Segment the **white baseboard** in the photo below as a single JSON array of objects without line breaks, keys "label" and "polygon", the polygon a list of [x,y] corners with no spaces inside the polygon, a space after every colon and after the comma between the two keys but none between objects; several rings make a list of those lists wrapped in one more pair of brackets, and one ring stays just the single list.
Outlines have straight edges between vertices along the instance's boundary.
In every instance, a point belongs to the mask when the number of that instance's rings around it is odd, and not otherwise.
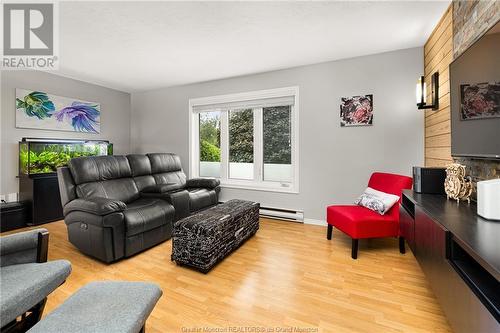
[{"label": "white baseboard", "polygon": [[308,218],[304,218],[304,224],[317,225],[323,226],[327,226],[327,222],[324,220],[314,219]]}]

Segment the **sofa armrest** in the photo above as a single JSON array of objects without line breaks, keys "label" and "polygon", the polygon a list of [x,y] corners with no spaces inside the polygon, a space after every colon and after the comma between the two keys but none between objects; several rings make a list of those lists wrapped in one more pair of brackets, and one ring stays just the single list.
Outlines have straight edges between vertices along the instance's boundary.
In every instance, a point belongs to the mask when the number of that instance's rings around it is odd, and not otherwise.
[{"label": "sofa armrest", "polygon": [[220,180],[215,178],[195,178],[187,180],[186,185],[187,188],[206,188],[213,189],[219,186],[220,186]]},{"label": "sofa armrest", "polygon": [[90,213],[95,215],[102,216],[110,214],[116,212],[120,212],[126,209],[126,204],[122,201],[100,197],[96,197],[94,198],[80,199],[76,199],[71,201],[64,206],[64,214],[65,216],[74,211],[80,211]]},{"label": "sofa armrest", "polygon": [[48,245],[48,241],[49,233],[47,229],[40,228],[38,229],[22,232],[1,237],[0,240],[0,266],[7,266],[15,264],[33,263],[37,262],[39,263],[47,261]]}]

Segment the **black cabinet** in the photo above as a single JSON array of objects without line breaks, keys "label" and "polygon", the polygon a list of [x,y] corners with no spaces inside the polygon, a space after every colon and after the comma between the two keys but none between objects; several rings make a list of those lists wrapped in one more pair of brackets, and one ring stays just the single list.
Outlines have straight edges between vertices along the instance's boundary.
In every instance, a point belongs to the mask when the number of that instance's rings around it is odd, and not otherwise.
[{"label": "black cabinet", "polygon": [[422,268],[425,274],[431,278],[439,279],[442,273],[442,268],[446,263],[446,239],[449,233],[446,229],[436,222],[426,214],[417,206],[415,209],[415,253]]},{"label": "black cabinet", "polygon": [[401,236],[405,239],[409,246],[414,253],[416,249],[415,246],[415,221],[414,223],[415,215],[415,204],[403,196],[402,201],[400,208],[400,230]]},{"label": "black cabinet", "polygon": [[63,214],[58,183],[57,176],[56,174],[47,174],[45,175],[21,175],[19,182],[20,189],[19,198],[28,208],[29,219],[28,224],[33,225],[37,225],[63,219]]},{"label": "black cabinet", "polygon": [[[500,236],[500,223],[485,220],[475,215],[475,205],[459,204],[446,200],[445,196],[416,194],[407,190],[403,195],[400,213],[401,233],[406,236],[414,254],[428,280],[452,327],[455,332],[500,332],[500,285],[498,280],[500,264],[500,252],[498,247]],[[411,236],[413,230],[413,242]]]}]

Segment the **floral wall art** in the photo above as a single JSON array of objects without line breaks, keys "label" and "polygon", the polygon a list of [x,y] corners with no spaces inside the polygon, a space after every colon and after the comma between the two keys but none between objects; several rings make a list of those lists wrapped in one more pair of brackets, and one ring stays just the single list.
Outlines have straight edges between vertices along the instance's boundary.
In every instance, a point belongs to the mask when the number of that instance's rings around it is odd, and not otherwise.
[{"label": "floral wall art", "polygon": [[44,92],[21,89],[16,89],[16,128],[29,128],[49,130],[69,131],[89,133],[100,133],[100,103],[91,102],[48,94]]},{"label": "floral wall art", "polygon": [[342,127],[357,126],[368,126],[373,124],[373,95],[365,95],[365,96],[341,97],[340,114],[340,124]]},{"label": "floral wall art", "polygon": [[460,86],[461,94],[461,119],[464,120],[500,117],[500,82],[491,82],[489,83],[467,84],[463,84]]}]

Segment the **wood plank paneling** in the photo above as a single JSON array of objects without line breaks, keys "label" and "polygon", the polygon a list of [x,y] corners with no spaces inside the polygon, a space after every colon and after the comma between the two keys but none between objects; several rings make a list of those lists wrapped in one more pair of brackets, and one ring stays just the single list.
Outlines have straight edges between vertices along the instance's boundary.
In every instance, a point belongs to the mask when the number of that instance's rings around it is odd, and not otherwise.
[{"label": "wood plank paneling", "polygon": [[435,111],[432,115],[431,113],[425,120],[427,128],[428,127],[447,120],[450,120],[450,116],[449,107],[439,111]]},{"label": "wood plank paneling", "polygon": [[449,164],[453,162],[451,159],[447,160],[438,159],[426,158],[425,163],[427,165],[435,167],[445,167]]},{"label": "wood plank paneling", "polygon": [[450,147],[451,143],[451,139],[450,135],[446,134],[440,134],[442,135],[438,135],[425,138],[426,145],[427,145],[431,147]]},{"label": "wood plank paneling", "polygon": [[426,56],[432,49],[436,43],[439,38],[448,27],[448,26],[452,25],[452,17],[451,12],[452,10],[451,5],[447,10],[447,11],[442,17],[437,25],[434,29],[433,32],[426,43],[424,47],[424,52]]},{"label": "wood plank paneling", "polygon": [[[450,135],[451,131],[450,120],[449,120],[442,122],[426,127],[425,134],[426,137],[434,136],[439,135],[446,134]],[[427,147],[426,145],[426,152],[429,148],[430,149],[434,147]]]},{"label": "wood plank paneling", "polygon": [[[450,5],[424,46],[424,74],[426,83],[430,88],[431,76],[435,71],[439,72],[439,110],[435,111],[426,111],[425,116],[425,166],[444,166],[448,164],[452,161],[451,154],[451,135],[450,112],[450,100],[449,65],[453,59],[453,15],[452,5]],[[429,94],[427,97],[430,101],[430,89],[428,89]]]},{"label": "wood plank paneling", "polygon": [[438,40],[437,41],[426,55],[425,64],[427,65],[431,60],[440,55],[442,56],[446,55],[448,51],[452,50],[452,45],[446,42],[452,37],[453,31],[452,26],[448,24],[445,31],[440,35]]},{"label": "wood plank paneling", "polygon": [[431,147],[427,149],[427,152],[426,157],[430,158],[431,159],[441,159],[445,160],[448,159],[448,156],[451,156],[451,148],[452,147],[449,146],[445,147]]}]

